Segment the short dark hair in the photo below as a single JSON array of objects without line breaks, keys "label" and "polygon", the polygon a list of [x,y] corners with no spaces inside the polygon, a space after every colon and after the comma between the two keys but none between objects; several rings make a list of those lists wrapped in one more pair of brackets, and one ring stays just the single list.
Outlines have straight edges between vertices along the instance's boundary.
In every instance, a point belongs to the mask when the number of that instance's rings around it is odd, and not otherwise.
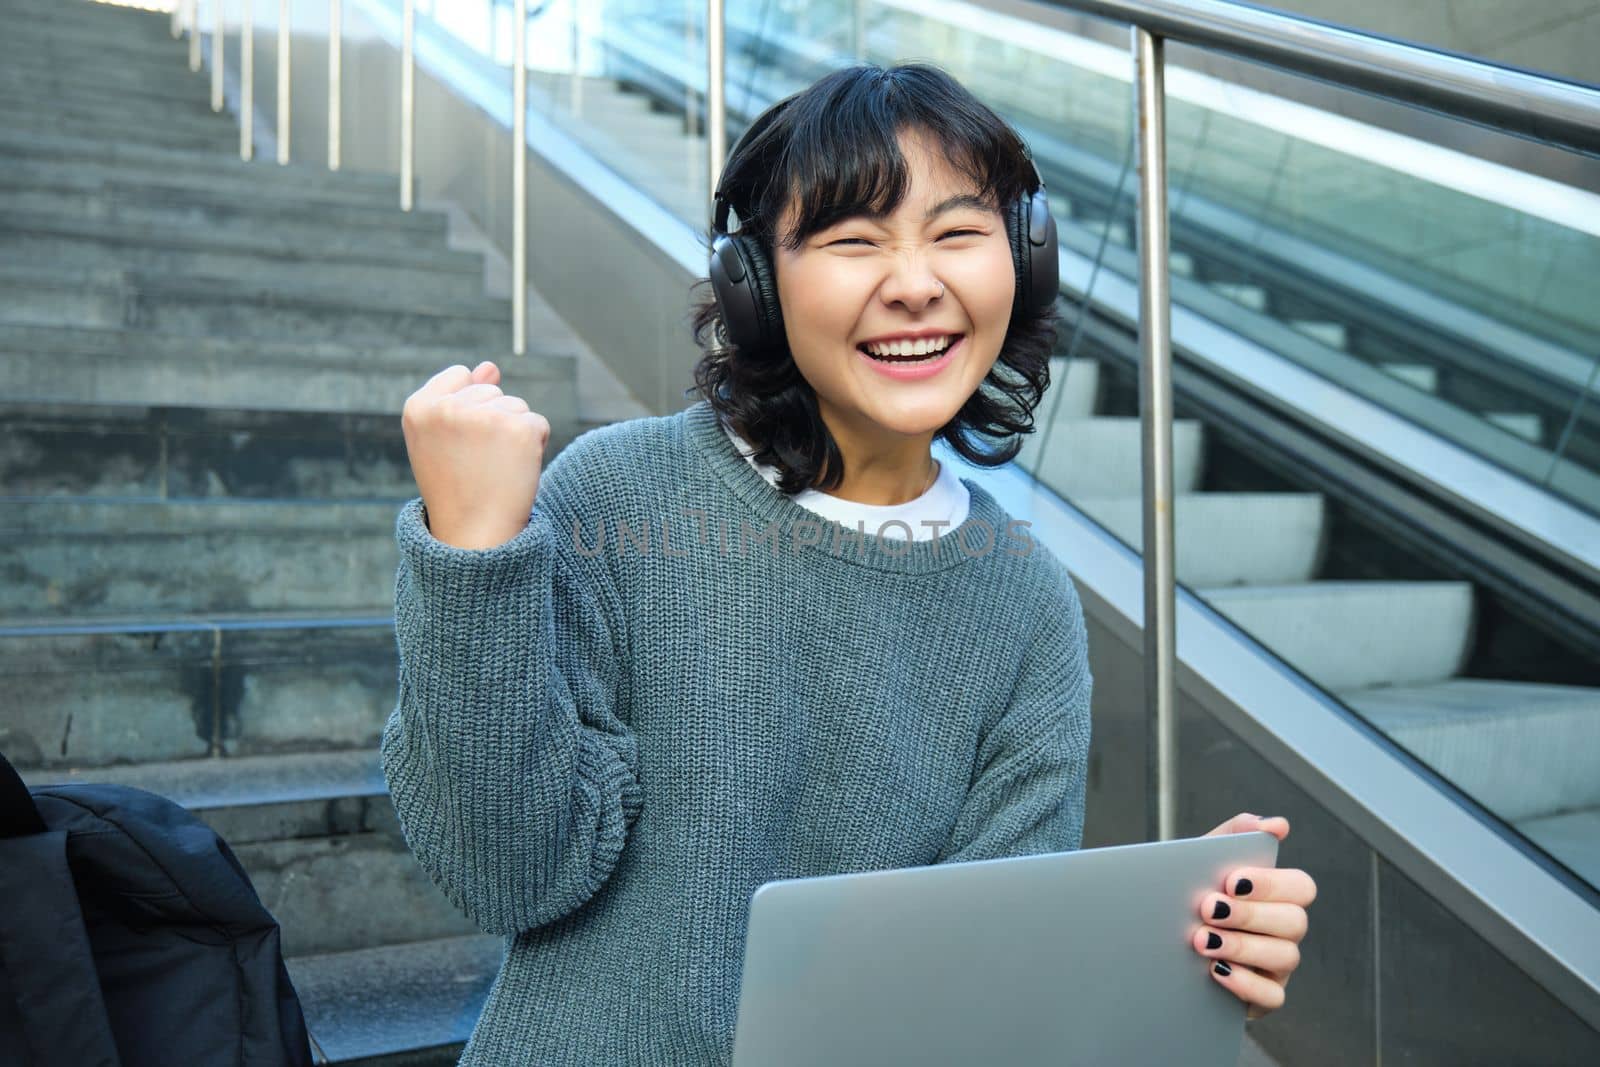
[{"label": "short dark hair", "polygon": [[[766,110],[724,168],[721,187],[739,221],[739,233],[753,235],[772,257],[777,221],[793,197],[799,212],[784,246],[797,249],[808,237],[850,216],[893,213],[910,184],[898,137],[909,130],[929,134],[957,170],[970,178],[987,201],[1000,208],[1033,191],[1035,179],[1027,149],[1017,131],[946,72],[930,63],[910,63],[891,67],[859,65],[836,70]],[[843,459],[820,414],[815,392],[801,374],[785,343],[780,351],[743,351],[727,342],[709,278],[693,285],[692,334],[703,354],[694,369],[695,385],[684,392],[706,398],[719,416],[756,449],[756,461],[777,467],[782,492],[837,488],[843,475]],[[1033,432],[1032,414],[1049,383],[1049,358],[1055,347],[1057,315],[1054,304],[1038,314],[1014,316],[993,369],[959,411],[937,434],[974,465],[995,467],[1013,459],[1022,446],[1018,434]],[[708,259],[714,234],[708,231],[704,241]],[[999,441],[986,447],[980,436]]]}]

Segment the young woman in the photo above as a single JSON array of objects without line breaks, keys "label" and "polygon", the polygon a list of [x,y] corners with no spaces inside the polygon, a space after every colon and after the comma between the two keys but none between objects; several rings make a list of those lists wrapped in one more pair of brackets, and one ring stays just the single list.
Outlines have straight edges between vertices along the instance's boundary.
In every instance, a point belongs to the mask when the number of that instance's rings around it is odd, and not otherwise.
[{"label": "young woman", "polygon": [[[1019,284],[1015,206],[1036,190],[1036,172],[1008,124],[933,66],[835,71],[757,119],[730,157],[718,197],[739,217],[743,252],[717,244],[716,286],[695,311],[700,399],[682,413],[609,425],[580,435],[540,475],[549,422],[500,388],[493,363],[446,368],[408,399],[402,423],[421,496],[400,513],[396,613],[401,695],[381,742],[385,772],[409,844],[438,886],[485,930],[507,935],[506,957],[462,1061],[473,1064],[720,1064],[730,1060],[748,900],[765,880],[1076,849],[1081,841],[1091,686],[1082,609],[1066,569],[987,493],[931,458],[935,436],[978,465],[1012,459],[1048,379],[1052,307]],[[1259,1015],[1281,1006],[1316,887],[1303,870],[1237,870],[1202,903],[1193,942],[1213,976]],[[1286,821],[1240,814],[1211,832],[1289,832]]]}]

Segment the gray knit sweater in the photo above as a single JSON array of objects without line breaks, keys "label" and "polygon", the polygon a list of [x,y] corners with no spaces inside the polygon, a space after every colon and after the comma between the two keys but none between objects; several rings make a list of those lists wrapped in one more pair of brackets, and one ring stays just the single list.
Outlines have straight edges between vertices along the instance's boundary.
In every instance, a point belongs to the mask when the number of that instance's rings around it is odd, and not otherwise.
[{"label": "gray knit sweater", "polygon": [[1081,606],[1064,567],[974,482],[967,522],[933,540],[901,541],[820,519],[773,488],[737,453],[704,399],[674,415],[630,420],[585,432],[547,464],[530,522],[511,543],[485,550],[460,550],[433,539],[419,498],[397,516],[396,636],[401,658],[398,703],[382,734],[382,763],[407,842],[435,884],[482,929],[507,936],[505,960],[461,1062],[476,1065],[727,1065],[731,1055],[749,899],[760,884],[776,879],[1077,849],[1082,829],[1091,681]]}]

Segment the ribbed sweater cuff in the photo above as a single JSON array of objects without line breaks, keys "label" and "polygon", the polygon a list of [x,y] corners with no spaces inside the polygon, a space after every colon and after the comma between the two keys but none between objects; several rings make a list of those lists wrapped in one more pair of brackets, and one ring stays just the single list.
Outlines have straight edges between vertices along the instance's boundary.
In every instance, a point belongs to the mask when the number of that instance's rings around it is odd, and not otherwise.
[{"label": "ribbed sweater cuff", "polygon": [[397,545],[411,566],[412,578],[426,595],[463,595],[470,598],[491,588],[536,575],[541,552],[549,546],[546,525],[532,517],[511,541],[486,549],[465,549],[447,544],[434,537],[427,525],[425,506],[419,496],[407,503],[398,514],[396,522]]}]

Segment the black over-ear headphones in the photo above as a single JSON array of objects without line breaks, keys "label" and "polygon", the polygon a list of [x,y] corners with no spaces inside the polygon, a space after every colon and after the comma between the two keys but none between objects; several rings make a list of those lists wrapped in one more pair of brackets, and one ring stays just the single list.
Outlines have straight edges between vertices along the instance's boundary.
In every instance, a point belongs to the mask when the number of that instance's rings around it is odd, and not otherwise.
[{"label": "black over-ear headphones", "polygon": [[[709,276],[729,343],[744,351],[770,351],[780,348],[786,341],[774,274],[769,256],[755,236],[743,233],[729,235],[727,228],[731,204],[720,183],[715,194]],[[1017,280],[1011,324],[1044,310],[1055,299],[1060,285],[1056,226],[1048,202],[1042,177],[1029,152],[1028,159],[1035,178],[1035,188],[1007,206],[1004,215]],[[732,153],[736,160],[753,127]],[[730,163],[723,174],[736,170]]]}]

